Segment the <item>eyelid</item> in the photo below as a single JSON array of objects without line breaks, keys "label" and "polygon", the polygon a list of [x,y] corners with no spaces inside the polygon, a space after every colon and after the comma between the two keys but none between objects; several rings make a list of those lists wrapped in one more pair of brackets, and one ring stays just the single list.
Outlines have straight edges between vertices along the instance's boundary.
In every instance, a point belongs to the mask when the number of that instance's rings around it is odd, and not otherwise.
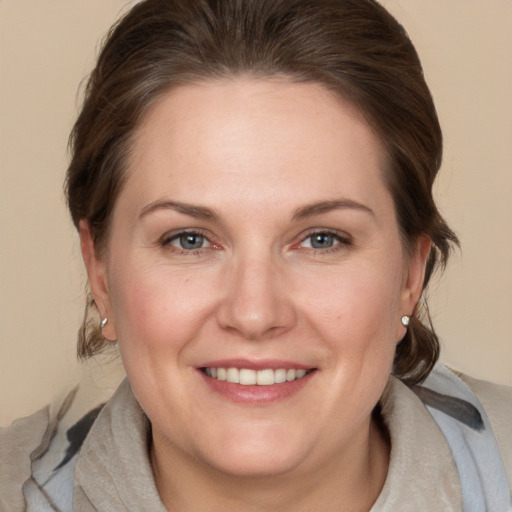
[{"label": "eyelid", "polygon": [[[203,229],[199,228],[181,228],[176,230],[168,231],[158,239],[158,244],[163,247],[171,246],[177,249],[175,250],[191,253],[209,249],[220,247],[211,239],[213,238],[210,233]],[[174,245],[170,242],[179,239],[182,235],[193,234],[202,236],[209,244],[207,247],[203,247],[196,249],[190,249],[186,250]]]},{"label": "eyelid", "polygon": [[351,236],[346,232],[330,228],[313,228],[301,234],[297,243],[293,244],[294,247],[300,248],[304,241],[311,237],[315,235],[322,234],[333,236],[339,242],[333,246],[326,248],[322,249],[310,247],[306,249],[310,249],[314,251],[325,252],[331,250],[335,250],[338,246],[345,247],[353,245],[353,240]]},{"label": "eyelid", "polygon": [[[176,250],[191,253],[196,253],[200,251],[212,249],[219,249],[220,245],[214,241],[210,232],[201,228],[182,228],[174,230],[168,231],[158,239],[158,244],[163,247],[172,245]],[[301,248],[304,241],[311,237],[319,234],[323,234],[332,236],[339,242],[330,247],[319,249],[321,248],[305,248],[313,251],[324,252],[338,248],[345,247],[353,245],[353,238],[346,232],[331,228],[313,228],[301,233],[298,237],[298,241],[292,244],[292,248]],[[195,249],[184,249],[170,243],[185,234],[194,234],[202,236],[208,242],[208,246]]]},{"label": "eyelid", "polygon": [[[167,243],[181,250],[185,250],[188,252],[206,249],[212,246],[212,244],[207,237],[199,233],[188,232],[182,233],[170,238]],[[189,248],[181,247],[182,238],[187,235],[192,235],[195,237],[200,238],[201,242],[202,242],[201,247]]]}]

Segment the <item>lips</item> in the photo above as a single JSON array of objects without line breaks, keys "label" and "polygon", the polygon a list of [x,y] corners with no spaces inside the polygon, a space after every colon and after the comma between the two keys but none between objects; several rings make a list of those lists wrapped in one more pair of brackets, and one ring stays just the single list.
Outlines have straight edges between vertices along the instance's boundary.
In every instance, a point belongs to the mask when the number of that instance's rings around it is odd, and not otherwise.
[{"label": "lips", "polygon": [[236,403],[251,406],[262,406],[283,400],[300,392],[317,372],[318,368],[291,361],[272,359],[261,360],[235,359],[224,359],[205,362],[197,367],[204,382],[215,394]]},{"label": "lips", "polygon": [[213,379],[220,381],[225,381],[234,384],[238,384],[246,386],[269,386],[277,384],[282,384],[304,378],[308,374],[310,370],[299,368],[265,368],[257,370],[249,368],[226,367],[218,366],[220,367],[213,366],[202,368],[203,373]]}]

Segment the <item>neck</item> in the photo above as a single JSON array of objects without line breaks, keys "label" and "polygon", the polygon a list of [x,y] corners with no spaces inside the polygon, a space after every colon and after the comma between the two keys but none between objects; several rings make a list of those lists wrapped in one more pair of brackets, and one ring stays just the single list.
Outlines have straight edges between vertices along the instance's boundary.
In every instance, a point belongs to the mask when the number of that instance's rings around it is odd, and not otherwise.
[{"label": "neck", "polygon": [[380,429],[370,422],[364,434],[360,436],[361,445],[354,449],[353,443],[320,464],[311,464],[308,469],[297,468],[285,474],[258,477],[227,474],[209,466],[167,444],[154,435],[151,450],[151,461],[158,491],[164,505],[169,512],[191,512],[199,510],[203,512],[218,512],[226,510],[240,510],[246,512],[261,512],[271,510],[302,512],[320,510],[326,512],[355,511],[368,512],[380,493],[386,477],[389,460],[389,445]]}]

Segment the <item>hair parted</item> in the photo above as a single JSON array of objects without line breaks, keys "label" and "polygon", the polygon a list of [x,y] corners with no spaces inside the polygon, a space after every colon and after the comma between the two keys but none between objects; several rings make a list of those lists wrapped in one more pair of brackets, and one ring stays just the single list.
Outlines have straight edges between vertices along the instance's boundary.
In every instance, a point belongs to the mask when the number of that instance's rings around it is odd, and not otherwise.
[{"label": "hair parted", "polygon": [[[111,28],[87,85],[83,106],[70,137],[71,161],[67,172],[66,189],[70,212],[76,228],[82,218],[88,220],[97,252],[106,250],[112,212],[123,183],[135,133],[149,107],[166,92],[179,85],[246,74],[258,78],[283,77],[293,81],[318,83],[353,103],[380,137],[387,152],[386,180],[393,198],[404,245],[410,249],[421,234],[427,234],[432,241],[424,284],[425,289],[435,268],[446,264],[451,246],[459,242],[440,215],[433,199],[432,186],[442,160],[442,136],[435,108],[416,52],[404,29],[380,4],[372,0],[146,0],[137,4]],[[397,346],[393,373],[410,384],[420,382],[428,375],[438,358],[439,345],[424,302],[423,311],[415,311],[404,339]],[[89,296],[83,324],[79,332],[78,355],[83,358],[99,353],[108,343],[89,316],[95,301]]]}]

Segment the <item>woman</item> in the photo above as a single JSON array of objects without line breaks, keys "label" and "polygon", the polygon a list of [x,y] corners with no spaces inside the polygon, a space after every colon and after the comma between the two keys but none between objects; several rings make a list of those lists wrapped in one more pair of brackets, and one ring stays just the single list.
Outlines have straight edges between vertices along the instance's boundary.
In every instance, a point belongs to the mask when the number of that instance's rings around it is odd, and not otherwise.
[{"label": "woman", "polygon": [[432,185],[441,162],[441,134],[436,114],[415,50],[399,24],[381,7],[371,0],[224,0],[219,2],[146,0],[135,6],[111,32],[88,85],[85,103],[73,131],[67,185],[69,208],[79,233],[92,296],[79,340],[79,355],[86,358],[117,342],[128,378],[101,412],[87,418],[88,437],[51,471],[59,485],[46,487],[33,468],[52,451],[47,442],[56,428],[51,419],[28,419],[22,428],[46,433],[46,441],[22,433],[35,454],[24,460],[13,499],[20,501],[22,484],[29,509],[39,506],[80,510],[486,510],[509,510],[512,455],[507,423],[511,420],[511,391],[460,378],[442,367],[433,370],[438,357],[438,341],[418,303],[436,265],[445,263],[456,237],[441,217],[432,199]]}]

